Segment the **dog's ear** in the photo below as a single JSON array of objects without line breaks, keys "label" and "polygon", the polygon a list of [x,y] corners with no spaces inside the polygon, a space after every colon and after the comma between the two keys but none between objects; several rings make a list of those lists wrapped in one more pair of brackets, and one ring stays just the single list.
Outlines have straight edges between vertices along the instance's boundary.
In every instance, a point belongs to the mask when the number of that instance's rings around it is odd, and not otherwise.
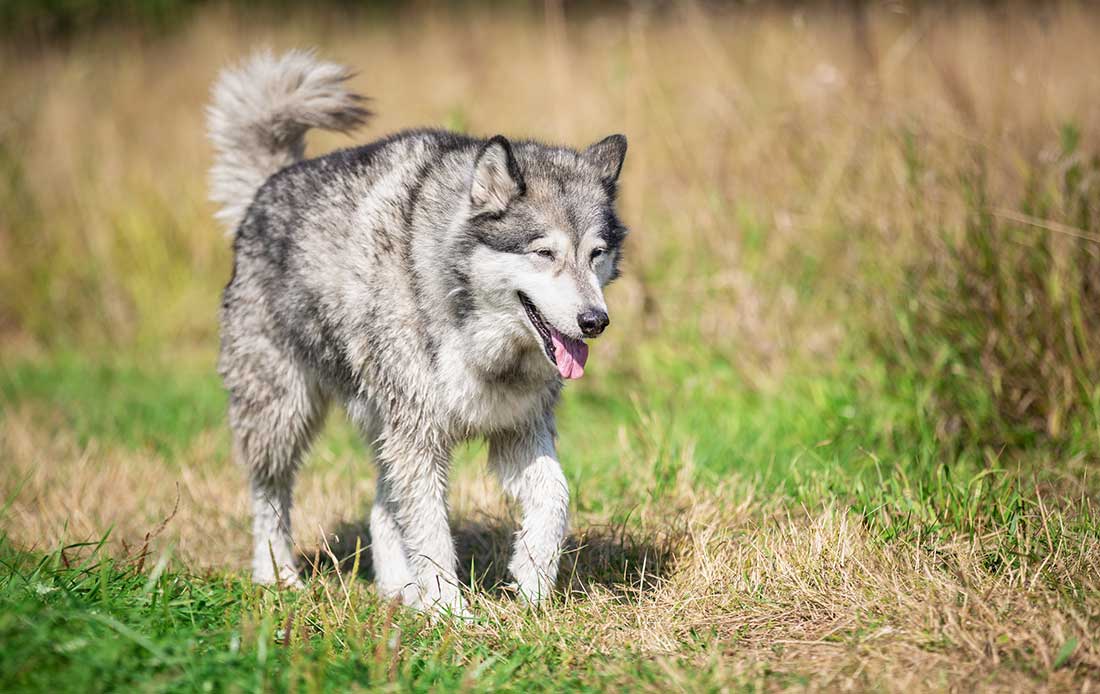
[{"label": "dog's ear", "polygon": [[607,137],[590,146],[583,152],[582,157],[591,164],[599,171],[602,181],[607,185],[613,185],[618,179],[623,163],[627,149],[627,138],[621,134],[616,134]]},{"label": "dog's ear", "polygon": [[485,142],[475,160],[470,190],[471,209],[473,214],[497,214],[504,211],[515,198],[524,194],[525,184],[510,143],[505,137],[498,135]]}]

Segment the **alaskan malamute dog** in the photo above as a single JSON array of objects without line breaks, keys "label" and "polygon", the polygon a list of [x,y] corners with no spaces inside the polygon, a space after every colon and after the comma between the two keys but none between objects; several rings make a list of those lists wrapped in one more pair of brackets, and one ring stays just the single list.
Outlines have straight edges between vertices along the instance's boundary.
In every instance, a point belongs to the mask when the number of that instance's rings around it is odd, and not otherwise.
[{"label": "alaskan malamute dog", "polygon": [[613,134],[582,151],[496,136],[486,139],[437,130],[411,130],[303,162],[304,134],[312,127],[348,132],[368,118],[360,97],[344,89],[350,71],[298,51],[278,57],[263,52],[219,77],[208,112],[210,137],[218,153],[211,174],[212,198],[222,206],[218,216],[234,234],[234,271],[222,298],[220,369],[227,390],[235,455],[250,472],[254,519],[254,581],[298,584],[290,528],[292,492],[298,467],[332,400],[340,401],[374,450],[380,473],[370,522],[373,563],[380,593],[424,610],[466,614],[467,608],[456,579],[456,556],[448,523],[447,484],[451,448],[476,435],[488,439],[490,466],[524,513],[510,567],[519,594],[532,602],[545,598],[554,587],[568,514],[568,487],[556,456],[554,410],[564,380],[582,377],[589,351],[584,339],[599,336],[610,323],[601,288],[616,277],[626,230],[615,212],[616,184],[627,148],[625,137]]}]

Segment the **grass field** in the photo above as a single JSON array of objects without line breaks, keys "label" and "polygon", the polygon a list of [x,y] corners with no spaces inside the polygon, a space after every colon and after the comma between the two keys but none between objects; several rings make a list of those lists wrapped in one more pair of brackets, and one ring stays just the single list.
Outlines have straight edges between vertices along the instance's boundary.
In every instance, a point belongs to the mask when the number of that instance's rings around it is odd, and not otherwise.
[{"label": "grass field", "polygon": [[[1100,138],[1100,12],[1078,4],[911,9],[898,2],[860,11],[750,8],[726,11],[687,4],[563,10],[551,2],[530,7],[296,12],[207,8],[182,13],[170,26],[109,25],[44,43],[0,42],[0,679],[1,691],[444,691],[1010,690],[1088,691],[1100,682]],[[217,295],[229,276],[230,252],[205,200],[202,110],[215,71],[257,46],[310,46],[362,70],[355,81],[379,115],[363,137],[424,123],[488,134],[499,131],[580,145],[621,130],[632,143],[623,177],[623,215],[632,228],[624,276],[607,292],[615,326],[593,346],[586,378],[568,387],[559,413],[560,453],[572,490],[572,532],[557,597],[544,610],[527,611],[502,587],[515,514],[483,472],[484,446],[458,451],[450,511],[476,620],[438,624],[379,600],[372,590],[366,524],[375,473],[354,431],[334,412],[302,475],[294,521],[304,565],[316,568],[304,592],[287,592],[250,585],[246,478],[230,461],[224,396],[215,372]],[[313,152],[347,144],[344,138],[316,137]]]}]

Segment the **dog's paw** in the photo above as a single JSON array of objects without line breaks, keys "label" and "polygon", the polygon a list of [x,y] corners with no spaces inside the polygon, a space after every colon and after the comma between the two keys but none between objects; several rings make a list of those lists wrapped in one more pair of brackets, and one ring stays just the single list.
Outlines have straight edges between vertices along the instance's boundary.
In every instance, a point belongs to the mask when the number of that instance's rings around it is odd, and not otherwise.
[{"label": "dog's paw", "polygon": [[449,604],[435,610],[432,614],[442,618],[451,619],[466,622],[474,621],[474,615],[464,599],[460,599],[456,604]]},{"label": "dog's paw", "polygon": [[474,616],[466,600],[460,594],[450,599],[436,601],[428,604],[426,611],[435,619],[453,619],[463,621],[469,621],[473,620]]},{"label": "dog's paw", "polygon": [[473,615],[466,600],[458,588],[449,586],[441,590],[435,590],[423,591],[413,606],[420,611],[426,613],[432,620],[447,619],[456,619],[464,621],[469,621],[473,619]]},{"label": "dog's paw", "polygon": [[509,568],[515,580],[508,587],[515,592],[520,600],[529,605],[537,605],[548,601],[554,589],[555,583],[553,573],[556,573],[556,567],[553,567],[553,572],[545,570],[540,570],[534,562],[521,556],[516,557]]},{"label": "dog's paw", "polygon": [[546,604],[549,600],[552,590],[552,586],[546,581],[533,580],[527,582],[513,581],[506,586],[509,591],[515,593],[518,600],[527,605],[532,606],[536,606]]},{"label": "dog's paw", "polygon": [[276,586],[288,589],[298,590],[304,588],[304,584],[295,567],[279,567],[278,573],[268,566],[267,570],[259,569],[254,570],[252,578],[252,582],[259,585]]}]

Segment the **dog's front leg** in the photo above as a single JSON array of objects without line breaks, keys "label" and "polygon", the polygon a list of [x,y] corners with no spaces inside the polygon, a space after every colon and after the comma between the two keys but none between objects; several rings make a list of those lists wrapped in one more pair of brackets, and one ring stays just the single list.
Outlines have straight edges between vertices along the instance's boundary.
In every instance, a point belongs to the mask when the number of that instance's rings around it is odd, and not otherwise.
[{"label": "dog's front leg", "polygon": [[568,527],[569,490],[554,449],[554,425],[552,415],[546,415],[528,428],[495,436],[490,441],[490,466],[498,477],[505,491],[520,504],[523,515],[521,528],[517,535],[513,556],[509,567],[522,598],[533,603],[546,599],[555,585],[562,546]]},{"label": "dog's front leg", "polygon": [[[379,455],[380,472],[385,478],[385,486],[388,492],[386,504],[399,533],[408,566],[416,585],[402,591],[406,595],[415,592],[417,599],[413,607],[430,612],[448,611],[457,616],[468,616],[467,604],[461,594],[456,572],[457,559],[448,520],[447,481],[449,470],[449,452],[391,434],[386,436]],[[376,566],[376,572],[385,572],[384,568]]]}]

